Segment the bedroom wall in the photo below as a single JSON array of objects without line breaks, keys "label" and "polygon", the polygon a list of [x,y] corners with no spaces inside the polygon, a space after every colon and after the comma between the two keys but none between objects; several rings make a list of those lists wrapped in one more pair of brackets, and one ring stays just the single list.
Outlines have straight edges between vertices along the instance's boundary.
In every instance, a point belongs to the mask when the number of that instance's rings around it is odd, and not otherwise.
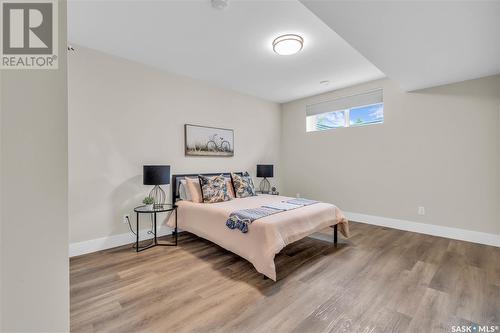
[{"label": "bedroom wall", "polygon": [[[142,185],[142,165],[147,164],[170,164],[173,173],[189,173],[246,170],[255,175],[256,163],[274,163],[276,167],[275,175],[279,176],[280,132],[281,110],[278,104],[213,86],[203,82],[169,73],[127,60],[75,45],[76,51],[69,56],[69,123],[69,205],[70,243],[76,243],[96,239],[105,244],[110,236],[129,233],[128,225],[122,223],[122,216],[128,212],[134,220],[133,207],[138,206],[151,187]],[[184,157],[184,127],[186,123],[234,129],[235,157]],[[279,187],[278,176],[271,181]],[[170,199],[170,185],[166,189]]]},{"label": "bedroom wall", "polygon": [[66,40],[66,1],[58,1],[59,70],[0,70],[0,102],[1,116],[0,120],[1,148],[0,169],[1,173],[0,212],[2,228],[0,244],[1,252],[1,332],[69,332],[69,289],[67,191],[67,93]]},{"label": "bedroom wall", "polygon": [[[0,246],[0,300],[3,300],[2,286],[3,274],[2,270],[3,264],[2,265],[3,259],[3,253],[1,243]],[[0,242],[2,239],[3,220],[2,207],[3,202],[2,195],[3,191],[0,190]],[[0,147],[1,147],[2,137],[2,103],[0,99]],[[3,187],[2,174],[2,167],[1,158],[2,160],[1,153],[1,148],[0,149],[0,189],[4,188]],[[0,332],[3,326],[3,321],[2,317],[3,315],[2,302],[0,301]],[[2,85],[2,75],[0,70],[0,95],[1,97]]]},{"label": "bedroom wall", "polygon": [[[395,226],[406,228],[405,221],[469,230],[490,234],[471,234],[498,242],[500,238],[490,235],[500,235],[500,75],[408,93],[404,92],[388,79],[380,80],[283,104],[281,173],[285,193],[293,196],[299,193],[303,196],[333,202],[347,212],[369,215],[368,221],[381,221],[378,217],[392,218]],[[384,113],[385,119],[383,124],[318,132],[306,133],[305,108],[308,104],[357,93],[380,87],[384,88]],[[426,216],[417,215],[417,206],[425,206]],[[456,230],[424,227],[424,230],[439,230],[448,233]]]}]

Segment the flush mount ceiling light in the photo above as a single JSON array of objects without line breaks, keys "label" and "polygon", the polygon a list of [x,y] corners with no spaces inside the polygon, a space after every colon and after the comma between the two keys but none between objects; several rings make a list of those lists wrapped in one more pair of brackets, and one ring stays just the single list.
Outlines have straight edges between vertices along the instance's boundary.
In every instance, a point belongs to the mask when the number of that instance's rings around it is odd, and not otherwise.
[{"label": "flush mount ceiling light", "polygon": [[301,36],[294,34],[285,34],[287,35],[282,35],[278,37],[274,40],[272,44],[274,52],[280,55],[291,55],[296,53],[300,51],[303,47],[304,40]]}]

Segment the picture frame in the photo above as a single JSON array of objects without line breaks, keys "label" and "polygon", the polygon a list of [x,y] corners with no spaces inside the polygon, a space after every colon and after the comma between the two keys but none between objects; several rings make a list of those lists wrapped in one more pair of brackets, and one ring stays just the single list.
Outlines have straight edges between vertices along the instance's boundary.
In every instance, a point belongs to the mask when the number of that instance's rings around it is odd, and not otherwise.
[{"label": "picture frame", "polygon": [[184,125],[185,156],[225,157],[230,157],[234,156],[234,130],[222,128],[188,124]]}]

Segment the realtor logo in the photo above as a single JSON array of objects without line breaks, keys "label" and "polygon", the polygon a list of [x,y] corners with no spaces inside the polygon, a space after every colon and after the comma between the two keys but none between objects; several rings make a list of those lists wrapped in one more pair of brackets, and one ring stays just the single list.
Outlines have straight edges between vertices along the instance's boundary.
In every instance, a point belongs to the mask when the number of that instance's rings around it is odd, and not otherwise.
[{"label": "realtor logo", "polygon": [[1,7],[2,29],[1,35],[2,39],[1,44],[1,69],[57,69],[58,65],[57,53],[58,49],[57,40],[57,0],[27,0],[30,2],[22,2],[18,0],[0,0]]}]

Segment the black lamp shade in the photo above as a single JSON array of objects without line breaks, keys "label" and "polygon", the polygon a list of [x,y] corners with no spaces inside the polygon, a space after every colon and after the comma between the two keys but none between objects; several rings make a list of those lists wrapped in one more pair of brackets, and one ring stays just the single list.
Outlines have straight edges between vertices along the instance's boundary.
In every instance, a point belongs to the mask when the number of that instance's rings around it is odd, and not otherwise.
[{"label": "black lamp shade", "polygon": [[273,165],[257,165],[257,177],[261,177],[272,178],[273,176]]},{"label": "black lamp shade", "polygon": [[170,165],[143,165],[143,185],[161,185],[170,184]]}]

